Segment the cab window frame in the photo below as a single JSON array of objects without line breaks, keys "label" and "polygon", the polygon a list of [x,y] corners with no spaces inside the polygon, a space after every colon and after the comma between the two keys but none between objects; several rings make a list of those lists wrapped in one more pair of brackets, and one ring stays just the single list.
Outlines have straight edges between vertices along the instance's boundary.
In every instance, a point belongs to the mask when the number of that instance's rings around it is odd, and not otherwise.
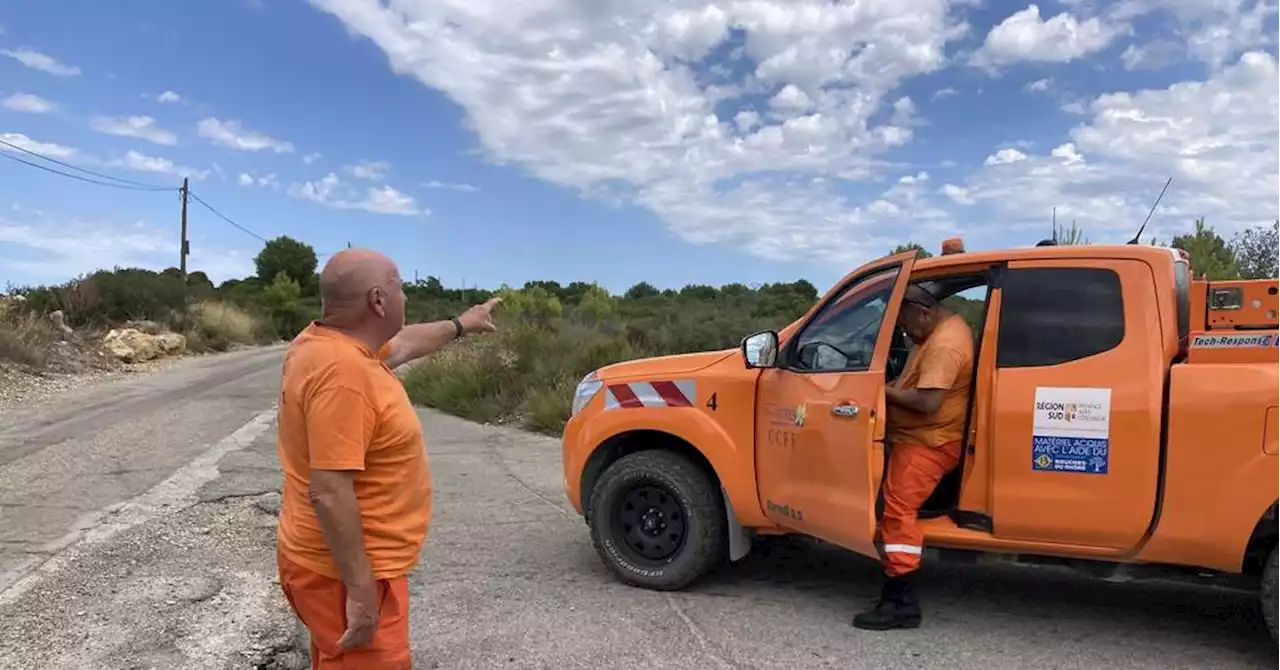
[{"label": "cab window frame", "polygon": [[876,353],[874,349],[866,364],[852,367],[815,369],[799,366],[799,348],[806,335],[812,332],[812,328],[830,314],[840,302],[862,286],[873,281],[884,281],[887,293],[884,310],[880,316],[878,328],[874,331],[877,344],[892,302],[892,295],[905,264],[901,263],[893,263],[872,269],[853,278],[844,284],[825,301],[818,308],[787,341],[781,351],[779,367],[789,372],[800,374],[847,374],[871,371],[871,363]]}]

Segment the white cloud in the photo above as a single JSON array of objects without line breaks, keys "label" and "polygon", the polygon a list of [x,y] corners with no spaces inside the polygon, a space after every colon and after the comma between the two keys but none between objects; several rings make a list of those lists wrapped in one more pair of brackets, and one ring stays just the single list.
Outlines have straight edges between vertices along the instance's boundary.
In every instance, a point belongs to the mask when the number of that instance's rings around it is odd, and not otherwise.
[{"label": "white cloud", "polygon": [[962,205],[973,205],[976,201],[972,196],[967,188],[948,183],[943,185],[938,191],[951,200]]},{"label": "white cloud", "polygon": [[156,266],[167,255],[177,258],[177,235],[140,222],[64,220],[32,214],[19,221],[0,215],[0,242],[26,250],[27,254],[21,256],[0,251],[0,261],[11,271],[19,272],[38,282],[60,283],[105,267]]},{"label": "white cloud", "polygon": [[41,71],[58,76],[76,76],[82,73],[80,68],[66,65],[45,54],[28,49],[11,50],[7,49],[0,49],[0,55],[6,56],[15,60],[29,68]]},{"label": "white cloud", "polygon": [[[73,148],[62,145],[37,141],[21,133],[0,133],[0,139],[28,151],[59,159],[68,159],[76,156],[78,152]],[[0,144],[0,151],[14,152],[12,148]]]},{"label": "white cloud", "polygon": [[1134,71],[1159,69],[1174,64],[1182,58],[1185,51],[1185,46],[1171,40],[1159,40],[1142,45],[1130,44],[1121,55],[1122,64],[1126,70]]},{"label": "white cloud", "polygon": [[[939,225],[945,214],[906,190],[860,204],[841,193],[840,181],[873,178],[885,153],[913,139],[913,106],[884,99],[910,78],[943,68],[947,44],[967,32],[945,0],[844,4],[815,0],[710,3],[679,0],[673,2],[543,3],[427,2],[369,3],[356,0],[312,0],[312,4],[338,18],[352,32],[381,46],[394,70],[443,92],[464,109],[489,159],[518,165],[542,179],[591,195],[633,203],[655,212],[682,240],[703,244],[732,244],[769,258],[817,258],[845,264],[897,243],[872,228],[885,221],[920,227]],[[708,75],[689,64],[717,49],[742,53],[735,67]],[[761,120],[754,96],[775,100],[769,117]],[[871,211],[870,202],[879,199],[898,208],[888,216]],[[732,35],[746,35],[743,41],[726,44]]]},{"label": "white cloud", "polygon": [[[61,283],[103,268],[119,267],[140,267],[159,271],[176,265],[179,232],[172,225],[156,225],[144,220],[90,220],[37,213],[25,213],[21,216],[0,216],[0,264],[12,273],[22,277],[22,283]],[[190,269],[205,271],[215,283],[253,273],[252,254],[207,244],[197,236],[188,260]]]},{"label": "white cloud", "polygon": [[984,162],[984,166],[988,166],[1006,164],[1019,162],[1027,159],[1027,156],[1022,152],[1013,148],[1004,148],[987,157]]},{"label": "white cloud", "polygon": [[33,94],[17,92],[11,95],[0,102],[5,108],[18,112],[38,114],[50,113],[57,110],[57,104]]},{"label": "white cloud", "polygon": [[264,134],[248,130],[237,120],[221,120],[210,116],[199,121],[197,128],[198,135],[216,145],[237,150],[254,152],[269,150],[278,153],[290,153],[294,151],[293,145],[289,142],[276,139]]},{"label": "white cloud", "polygon": [[156,98],[156,101],[163,104],[174,104],[182,102],[183,98],[177,93],[170,90],[166,90]]},{"label": "white cloud", "polygon": [[336,173],[331,172],[320,179],[308,182],[291,184],[287,192],[292,196],[336,209],[360,210],[381,214],[410,216],[417,215],[429,215],[431,211],[418,205],[413,197],[403,193],[389,186],[368,186],[361,192],[340,179]]},{"label": "white cloud", "polygon": [[391,166],[385,161],[364,161],[362,162],[350,165],[344,167],[344,171],[356,178],[372,181],[379,181],[385,178],[387,172]]},{"label": "white cloud", "polygon": [[931,100],[937,100],[957,95],[959,92],[955,87],[945,87],[938,90],[931,95]]},{"label": "white cloud", "polygon": [[[976,243],[1008,244],[1023,226],[1045,226],[1054,206],[1063,220],[1078,219],[1095,241],[1128,236],[1171,170],[1176,180],[1156,217],[1156,229],[1203,215],[1225,227],[1274,218],[1277,202],[1275,65],[1266,54],[1223,60],[1195,80],[1164,89],[1085,97],[1059,91],[1069,76],[1051,65],[1084,60],[1100,73],[1090,90],[1115,90],[1106,75],[1125,62],[1118,39],[1147,12],[1171,13],[1181,33],[1143,36],[1138,46],[1149,49],[1153,38],[1178,40],[1192,56],[1210,62],[1252,40],[1252,0],[1120,0],[1073,0],[1056,16],[1028,6],[990,31],[972,62],[989,68],[1038,61],[1044,89],[1068,115],[1055,116],[1038,136],[1002,137],[962,168],[935,154],[948,138],[895,155],[894,150],[912,143],[923,120],[903,89],[919,97],[964,85],[965,76],[937,84],[933,78],[968,28],[946,0],[843,4],[819,0],[748,0],[714,5],[696,0],[506,3],[487,0],[375,3],[352,0],[309,0],[385,52],[391,69],[447,96],[462,109],[485,157],[586,195],[648,208],[684,242],[735,246],[769,259],[803,258],[849,266],[912,238],[952,234],[961,218]],[[290,189],[298,196],[346,209],[373,199],[359,186],[341,184],[342,171]],[[1239,23],[1244,31],[1214,50],[1200,37]],[[928,161],[929,179],[902,167]],[[1056,123],[1075,124],[1069,132],[1053,132]]]},{"label": "white cloud", "polygon": [[1087,105],[1093,118],[1071,130],[1069,141],[1060,144],[1046,156],[1024,156],[1020,161],[996,160],[970,177],[966,186],[978,201],[990,205],[1012,226],[1042,222],[1054,206],[1060,220],[1075,219],[1090,229],[1090,238],[1124,241],[1141,222],[1167,176],[1174,176],[1172,185],[1156,213],[1147,234],[1158,233],[1164,240],[1186,229],[1195,218],[1204,216],[1224,234],[1238,227],[1263,223],[1276,218],[1280,191],[1276,167],[1280,160],[1280,88],[1275,57],[1263,52],[1251,52],[1205,81],[1183,81],[1166,88],[1100,95]]},{"label": "white cloud", "polygon": [[278,190],[281,186],[275,173],[271,173],[264,175],[257,175],[247,172],[241,172],[237,179],[237,183],[242,186],[251,187],[260,187]]},{"label": "white cloud", "polygon": [[1123,26],[1131,24],[1142,26],[1138,21],[1145,18],[1147,25],[1133,31],[1142,37],[1144,43],[1128,45],[1120,59],[1127,69],[1157,69],[1189,59],[1199,61],[1215,67],[1233,64],[1241,54],[1251,50],[1275,51],[1277,12],[1280,8],[1274,0],[1069,0],[1062,3],[1078,13],[1084,12],[1100,16],[1110,25]]},{"label": "white cloud", "polygon": [[1069,13],[1063,12],[1042,21],[1039,5],[1032,4],[1003,20],[989,32],[982,46],[972,57],[971,63],[981,67],[991,67],[1026,61],[1056,63],[1065,63],[1101,51],[1127,28],[1107,23],[1096,16],[1082,21]]},{"label": "white cloud", "polygon": [[89,124],[93,129],[103,133],[117,136],[141,139],[164,146],[171,146],[176,145],[178,140],[176,134],[160,127],[157,121],[153,117],[147,116],[112,117],[99,116],[91,118]]},{"label": "white cloud", "polygon": [[432,180],[421,185],[430,189],[438,189],[451,190],[465,192],[480,192],[479,188],[473,185],[465,183],[457,183]]},{"label": "white cloud", "polygon": [[1023,89],[1030,92],[1041,92],[1048,91],[1053,82],[1051,78],[1043,78],[1027,84]]},{"label": "white cloud", "polygon": [[322,154],[313,152],[308,154],[304,155],[301,159],[304,164],[309,165],[313,163],[322,157]]},{"label": "white cloud", "polygon": [[180,177],[188,177],[199,180],[205,178],[209,175],[209,170],[202,170],[176,165],[168,159],[146,155],[130,149],[126,154],[110,163],[113,167],[120,167],[136,171],[170,175]]}]

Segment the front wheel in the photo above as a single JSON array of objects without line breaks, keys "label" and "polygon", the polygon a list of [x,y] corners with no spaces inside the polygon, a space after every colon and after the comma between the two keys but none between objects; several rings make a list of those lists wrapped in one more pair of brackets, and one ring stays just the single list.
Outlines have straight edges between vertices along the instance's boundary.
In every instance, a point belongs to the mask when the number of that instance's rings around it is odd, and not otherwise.
[{"label": "front wheel", "polygon": [[1261,587],[1260,597],[1262,613],[1273,642],[1277,641],[1277,583],[1278,578],[1277,549],[1273,548],[1264,569]]},{"label": "front wheel", "polygon": [[708,572],[724,559],[727,543],[727,525],[722,496],[712,479],[685,456],[671,451],[651,450],[626,455],[608,468],[595,485],[591,497],[590,529],[594,546],[603,561],[620,580],[633,586],[662,591],[680,590]]}]

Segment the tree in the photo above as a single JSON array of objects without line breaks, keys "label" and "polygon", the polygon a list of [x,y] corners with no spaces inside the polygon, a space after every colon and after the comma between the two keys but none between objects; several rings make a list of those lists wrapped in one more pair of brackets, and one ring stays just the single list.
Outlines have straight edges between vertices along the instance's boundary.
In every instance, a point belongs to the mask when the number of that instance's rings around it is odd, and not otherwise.
[{"label": "tree", "polygon": [[929,258],[934,255],[917,242],[908,242],[907,243],[899,245],[892,249],[889,255],[893,255],[914,249],[919,250],[918,258]]},{"label": "tree", "polygon": [[719,292],[715,287],[699,284],[690,284],[683,287],[679,292],[679,299],[687,301],[694,301],[703,302],[715,300],[718,296]]},{"label": "tree", "polygon": [[636,300],[644,298],[656,296],[660,294],[657,288],[647,282],[642,281],[634,285],[625,292],[624,297],[629,300]]},{"label": "tree", "polygon": [[1090,243],[1088,239],[1083,232],[1083,228],[1077,225],[1076,221],[1072,220],[1069,228],[1064,226],[1060,227],[1054,223],[1054,234],[1053,239],[1059,245],[1086,245]]},{"label": "tree", "polygon": [[190,295],[196,298],[202,298],[213,294],[215,289],[214,284],[203,271],[194,271],[187,274],[186,282]]},{"label": "tree", "polygon": [[270,284],[265,286],[259,299],[261,304],[270,314],[276,334],[285,339],[291,339],[301,331],[308,323],[308,315],[301,303],[302,290],[298,282],[285,273],[281,272],[276,274]]},{"label": "tree", "polygon": [[613,299],[605,289],[597,285],[587,284],[587,288],[577,299],[575,313],[582,317],[587,323],[594,324],[599,323],[613,314],[614,310]]},{"label": "tree", "polygon": [[[603,291],[604,289],[593,283],[578,281],[574,281],[567,285],[560,294],[563,302],[567,305],[577,305],[590,294],[597,291]],[[609,293],[604,291],[607,298]]]},{"label": "tree", "polygon": [[1193,233],[1175,236],[1170,245],[1189,253],[1192,272],[1196,278],[1206,277],[1211,280],[1224,280],[1240,278],[1239,264],[1231,247],[1202,218],[1196,220]]},{"label": "tree", "polygon": [[1240,231],[1234,236],[1230,246],[1238,264],[1240,275],[1246,279],[1277,278],[1280,274],[1280,251],[1280,219],[1267,226],[1259,226]]},{"label": "tree", "polygon": [[263,249],[254,259],[257,276],[264,285],[270,285],[278,274],[284,274],[295,280],[303,287],[312,284],[318,264],[317,256],[313,247],[287,236],[281,236],[267,242]]}]

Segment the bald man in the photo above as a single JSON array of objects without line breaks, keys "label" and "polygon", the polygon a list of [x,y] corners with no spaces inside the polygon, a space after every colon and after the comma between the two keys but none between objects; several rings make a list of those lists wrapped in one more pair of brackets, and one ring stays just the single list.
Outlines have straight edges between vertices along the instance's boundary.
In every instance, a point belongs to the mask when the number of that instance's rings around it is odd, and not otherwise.
[{"label": "bald man", "polygon": [[918,627],[922,617],[911,579],[920,567],[924,535],[917,525],[917,512],[945,474],[955,469],[959,463],[970,390],[974,351],[973,334],[967,323],[919,285],[908,286],[897,321],[914,344],[901,375],[886,387],[888,465],[882,488],[884,506],[876,538],[886,579],[879,602],[872,610],[855,616],[853,625],[862,629],[881,630]]},{"label": "bald man", "polygon": [[312,669],[357,668],[364,670],[412,668],[408,632],[408,574],[416,565],[432,514],[430,471],[420,422],[393,368],[435,351],[466,334],[496,330],[490,315],[499,298],[474,307],[454,319],[406,326],[404,285],[395,264],[383,254],[363,249],[348,249],[333,255],[319,276],[323,315],[293,339],[284,357],[277,450],[285,475],[278,531],[278,563],[282,589],[298,617],[310,631]]}]

